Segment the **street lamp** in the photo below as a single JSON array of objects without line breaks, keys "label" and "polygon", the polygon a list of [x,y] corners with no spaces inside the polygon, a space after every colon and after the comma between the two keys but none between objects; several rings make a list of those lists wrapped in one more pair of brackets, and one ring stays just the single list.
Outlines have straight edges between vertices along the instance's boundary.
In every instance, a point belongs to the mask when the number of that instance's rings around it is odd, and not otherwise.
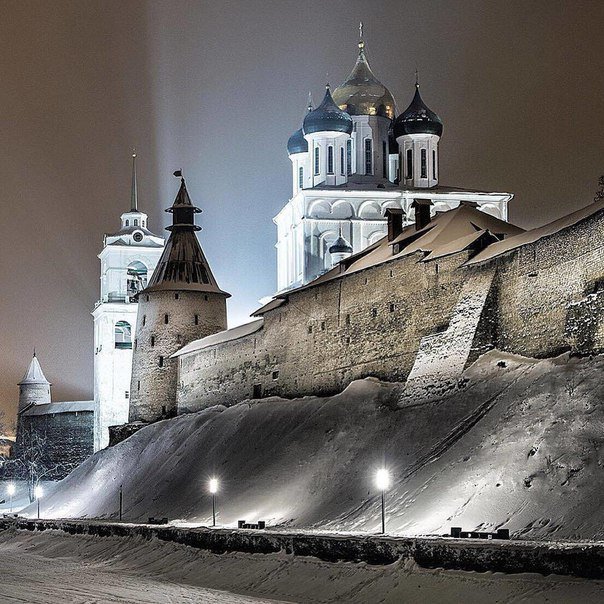
[{"label": "street lamp", "polygon": [[216,519],[215,500],[216,494],[218,490],[218,482],[217,478],[211,478],[209,482],[209,490],[212,495],[212,505],[213,525],[211,526],[216,526]]},{"label": "street lamp", "polygon": [[377,470],[375,479],[377,488],[381,491],[381,506],[382,534],[386,533],[385,532],[385,492],[390,486],[390,476],[388,470],[384,468]]},{"label": "street lamp", "polygon": [[35,497],[37,500],[37,515],[38,521],[40,518],[40,500],[43,494],[43,490],[41,486],[37,485],[35,488],[34,493]]},{"label": "street lamp", "polygon": [[7,486],[7,490],[10,500],[10,513],[14,512],[13,511],[13,497],[16,491],[16,489],[15,484],[11,482]]}]

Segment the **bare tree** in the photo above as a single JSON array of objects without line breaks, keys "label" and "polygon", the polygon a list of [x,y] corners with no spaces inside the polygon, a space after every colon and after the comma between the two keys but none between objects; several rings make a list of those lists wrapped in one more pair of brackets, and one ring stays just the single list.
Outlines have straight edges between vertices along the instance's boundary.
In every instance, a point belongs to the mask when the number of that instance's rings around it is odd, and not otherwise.
[{"label": "bare tree", "polygon": [[35,500],[36,487],[45,479],[52,479],[65,471],[63,464],[49,462],[47,436],[28,426],[21,432],[17,445],[17,455],[10,459],[7,464],[13,477],[18,477],[27,481],[30,503]]}]

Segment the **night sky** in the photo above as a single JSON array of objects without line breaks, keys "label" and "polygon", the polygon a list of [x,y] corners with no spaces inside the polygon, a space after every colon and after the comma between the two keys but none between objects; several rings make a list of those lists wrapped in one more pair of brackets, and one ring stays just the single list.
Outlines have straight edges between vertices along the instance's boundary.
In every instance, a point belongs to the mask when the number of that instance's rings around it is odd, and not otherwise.
[{"label": "night sky", "polygon": [[510,220],[526,228],[544,223],[591,202],[604,166],[604,103],[603,2],[507,2],[302,1],[39,1],[0,1],[0,229],[0,407],[14,414],[18,395],[17,387],[35,346],[48,379],[53,383],[53,400],[92,398],[93,337],[91,312],[99,294],[99,260],[103,233],[118,230],[120,213],[129,207],[130,149],[136,146],[139,157],[139,199],[154,232],[162,233],[169,217],[162,210],[172,203],[179,182],[170,173],[182,167],[193,201],[203,208],[201,242],[221,287],[234,295],[229,302],[229,325],[240,323],[275,286],[275,230],[272,219],[291,194],[291,167],[284,147],[290,134],[301,125],[309,89],[320,102],[326,77],[334,87],[346,77],[356,61],[358,21],[364,20],[368,58],[377,77],[390,88],[402,112],[412,97],[415,67],[419,69],[424,101],[442,117],[445,127],[440,146],[441,184],[515,193]]}]

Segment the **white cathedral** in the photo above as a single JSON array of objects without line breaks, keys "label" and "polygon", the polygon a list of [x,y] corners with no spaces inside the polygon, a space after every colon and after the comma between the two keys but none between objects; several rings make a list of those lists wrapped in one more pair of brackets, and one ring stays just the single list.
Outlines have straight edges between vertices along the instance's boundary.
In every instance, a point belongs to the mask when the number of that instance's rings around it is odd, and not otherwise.
[{"label": "white cathedral", "polygon": [[481,210],[507,221],[508,217],[507,205],[514,195],[507,193],[483,192],[439,185],[439,161],[438,144],[443,131],[442,121],[423,101],[417,80],[411,105],[397,116],[396,103],[390,91],[376,79],[368,63],[361,27],[357,62],[346,81],[331,92],[328,84],[321,104],[315,109],[310,102],[301,128],[290,137],[287,147],[293,170],[293,196],[274,219],[277,229],[277,290],[284,291],[305,284],[330,268],[335,262],[376,242],[386,234],[385,210],[390,207],[403,209],[407,220],[412,220],[411,204],[416,200],[431,204],[432,213],[455,208],[463,201],[475,202]]},{"label": "white cathedral", "polygon": [[[438,144],[443,131],[442,121],[423,101],[417,80],[413,99],[407,109],[398,115],[393,95],[374,75],[369,65],[361,30],[357,61],[349,77],[331,93],[328,85],[320,105],[315,109],[310,102],[301,128],[290,137],[287,147],[293,170],[293,196],[274,219],[277,229],[277,290],[285,291],[309,282],[341,260],[373,244],[386,234],[387,224],[384,214],[387,208],[401,208],[410,223],[413,219],[412,204],[429,205],[431,213],[453,209],[463,202],[474,202],[482,210],[505,221],[508,217],[507,205],[514,195],[509,193],[483,192],[440,185]],[[131,209],[121,216],[121,228],[116,234],[106,235],[101,253],[101,296],[94,310],[94,363],[95,451],[108,445],[108,426],[128,423],[129,401],[137,311],[136,294],[146,286],[163,252],[164,239],[148,230],[147,215],[138,209],[135,156],[133,155]]]}]

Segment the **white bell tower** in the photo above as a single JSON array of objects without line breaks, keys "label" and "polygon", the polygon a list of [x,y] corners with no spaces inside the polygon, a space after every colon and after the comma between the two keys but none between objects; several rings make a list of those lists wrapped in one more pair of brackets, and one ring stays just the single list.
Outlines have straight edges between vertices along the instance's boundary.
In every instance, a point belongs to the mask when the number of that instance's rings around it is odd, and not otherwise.
[{"label": "white bell tower", "polygon": [[105,236],[103,249],[99,255],[101,263],[101,295],[92,314],[94,319],[94,392],[95,414],[94,447],[95,451],[106,447],[109,441],[108,426],[122,424],[128,421],[129,394],[138,305],[135,297],[138,292],[145,287],[153,272],[164,248],[164,239],[151,233],[147,227],[148,216],[138,209],[136,154],[132,154],[132,178],[130,210],[121,215],[121,228],[117,233]]}]

